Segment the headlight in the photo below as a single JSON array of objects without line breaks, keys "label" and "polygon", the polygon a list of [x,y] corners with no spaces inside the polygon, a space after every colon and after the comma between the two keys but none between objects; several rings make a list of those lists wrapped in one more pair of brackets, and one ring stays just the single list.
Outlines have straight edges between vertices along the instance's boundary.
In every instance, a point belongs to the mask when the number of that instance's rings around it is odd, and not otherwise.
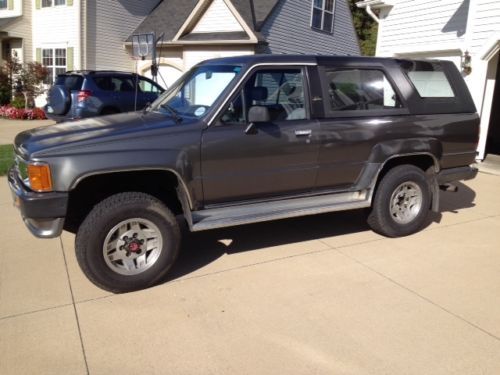
[{"label": "headlight", "polygon": [[16,161],[19,176],[24,184],[32,190],[38,192],[45,192],[52,191],[52,181],[50,167],[48,164],[37,162],[27,162],[18,157]]}]

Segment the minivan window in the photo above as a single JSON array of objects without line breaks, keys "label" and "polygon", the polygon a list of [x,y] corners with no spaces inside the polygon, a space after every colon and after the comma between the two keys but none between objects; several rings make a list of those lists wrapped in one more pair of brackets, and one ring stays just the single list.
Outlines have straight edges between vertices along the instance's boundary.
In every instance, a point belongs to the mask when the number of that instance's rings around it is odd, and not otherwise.
[{"label": "minivan window", "polygon": [[333,111],[372,110],[377,110],[402,108],[402,104],[397,94],[383,72],[379,70],[367,69],[332,69],[325,72],[328,87],[329,105],[329,110]]},{"label": "minivan window", "polygon": [[416,61],[401,61],[400,64],[415,87],[417,91],[422,98],[453,98],[455,96],[449,81],[444,72],[440,63],[436,62]]}]

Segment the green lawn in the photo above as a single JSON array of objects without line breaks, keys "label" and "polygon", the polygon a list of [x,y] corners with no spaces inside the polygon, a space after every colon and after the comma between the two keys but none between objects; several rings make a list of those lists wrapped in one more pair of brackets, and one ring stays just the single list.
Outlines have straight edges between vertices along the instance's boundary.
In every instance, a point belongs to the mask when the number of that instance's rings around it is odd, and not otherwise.
[{"label": "green lawn", "polygon": [[14,156],[13,149],[12,145],[0,145],[0,176],[2,176],[6,175],[8,170],[13,163],[14,159]]}]

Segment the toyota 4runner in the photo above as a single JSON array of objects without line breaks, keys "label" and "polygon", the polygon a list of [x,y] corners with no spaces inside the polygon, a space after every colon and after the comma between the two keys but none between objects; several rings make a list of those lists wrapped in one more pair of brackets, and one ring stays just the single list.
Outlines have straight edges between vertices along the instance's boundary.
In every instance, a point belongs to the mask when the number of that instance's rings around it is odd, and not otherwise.
[{"label": "toyota 4runner", "polygon": [[37,237],[57,237],[64,230],[76,233],[76,255],[82,270],[93,283],[112,292],[124,292],[152,286],[167,273],[178,255],[181,236],[176,216],[182,215],[191,232],[319,213],[364,208],[369,208],[368,223],[377,232],[390,237],[405,236],[420,230],[425,224],[430,210],[439,210],[439,188],[456,181],[474,178],[478,171],[470,166],[475,161],[479,130],[479,119],[469,92],[457,68],[450,62],[349,57],[261,55],[208,60],[194,67],[144,111],[84,120],[68,124],[47,126],[21,133],[15,139],[16,162],[9,173],[9,184],[26,226]]}]

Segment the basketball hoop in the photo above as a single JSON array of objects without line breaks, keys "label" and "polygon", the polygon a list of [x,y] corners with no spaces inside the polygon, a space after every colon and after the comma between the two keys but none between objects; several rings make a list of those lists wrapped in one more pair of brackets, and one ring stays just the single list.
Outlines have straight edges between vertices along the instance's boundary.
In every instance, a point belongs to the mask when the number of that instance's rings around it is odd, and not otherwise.
[{"label": "basketball hoop", "polygon": [[155,33],[148,33],[146,34],[136,34],[132,36],[133,56],[138,58],[144,60],[148,57],[154,57],[154,50],[156,46],[155,43]]}]

